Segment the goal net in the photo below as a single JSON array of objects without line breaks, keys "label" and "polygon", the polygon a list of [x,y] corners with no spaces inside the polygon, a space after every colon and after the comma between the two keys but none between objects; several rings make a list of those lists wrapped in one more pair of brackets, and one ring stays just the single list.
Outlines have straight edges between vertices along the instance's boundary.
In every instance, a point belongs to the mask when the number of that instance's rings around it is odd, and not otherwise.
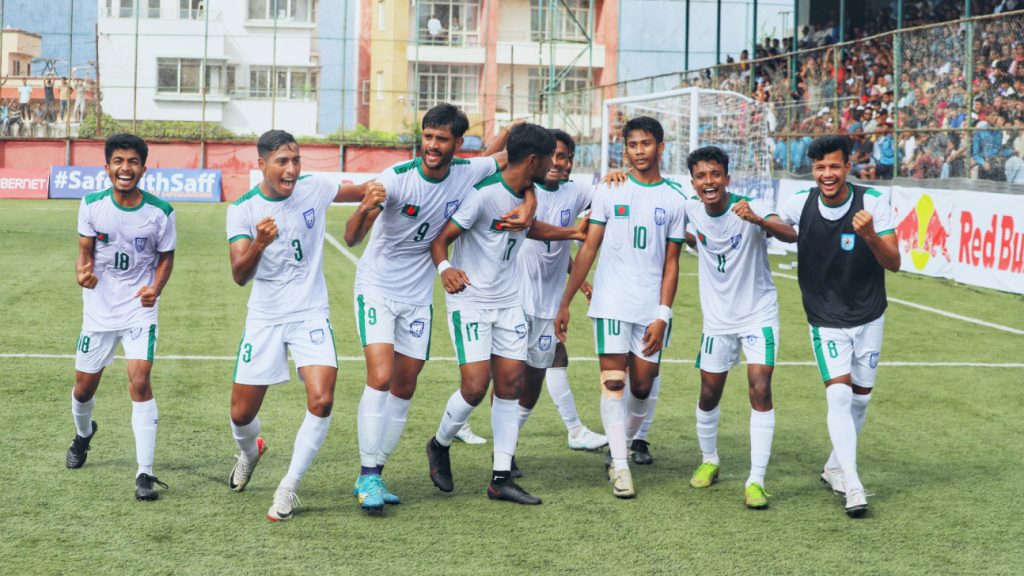
[{"label": "goal net", "polygon": [[650,116],[658,120],[664,128],[665,151],[661,161],[661,171],[667,177],[681,182],[689,189],[689,175],[686,164],[687,155],[696,148],[712,145],[722,148],[729,156],[730,192],[764,200],[771,206],[775,206],[775,194],[771,174],[772,151],[769,130],[769,110],[762,104],[739,93],[698,88],[682,88],[674,90],[644,95],[608,99],[603,102],[603,126],[600,169],[603,175],[610,168],[621,168],[626,163],[622,130],[627,120],[636,116]]}]

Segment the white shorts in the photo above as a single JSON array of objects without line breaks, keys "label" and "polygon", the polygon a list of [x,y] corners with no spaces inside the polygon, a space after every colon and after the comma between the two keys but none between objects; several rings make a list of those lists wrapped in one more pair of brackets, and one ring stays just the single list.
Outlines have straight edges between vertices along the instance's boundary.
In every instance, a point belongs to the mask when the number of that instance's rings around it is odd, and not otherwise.
[{"label": "white shorts", "polygon": [[725,373],[738,364],[741,346],[747,363],[769,366],[774,366],[778,354],[779,330],[778,326],[769,326],[754,330],[746,330],[732,334],[702,335],[701,346],[696,359],[696,368],[711,373]]},{"label": "white shorts", "polygon": [[355,317],[361,344],[364,347],[370,344],[392,344],[396,352],[415,359],[429,360],[433,312],[432,305],[424,306],[416,306],[377,296],[362,294],[354,294]]},{"label": "white shorts", "polygon": [[554,361],[556,345],[558,341],[554,334],[554,320],[527,315],[528,335],[527,365],[535,368],[544,369],[551,367]]},{"label": "white shorts", "polygon": [[314,365],[337,367],[337,358],[333,330],[327,317],[313,320],[300,321],[271,325],[247,325],[241,340],[235,366],[234,383],[250,385],[270,385],[288,382],[290,378],[288,359],[289,350],[297,368]]},{"label": "white shorts", "polygon": [[[619,320],[600,318],[594,318],[594,331],[597,355],[631,353],[636,357],[652,363],[660,364],[661,351],[646,357],[642,352],[645,346],[643,340],[647,328],[646,324],[632,323]],[[665,334],[665,340],[662,350],[668,347],[670,340],[672,323],[670,319]]]},{"label": "white shorts", "polygon": [[882,347],[884,316],[861,326],[850,328],[831,328],[810,326],[811,341],[818,367],[823,381],[828,381],[834,378],[850,374],[853,384],[867,388],[873,388]]},{"label": "white shorts", "polygon": [[83,373],[96,374],[112,363],[118,343],[122,343],[125,354],[126,360],[144,360],[152,363],[155,355],[158,332],[156,323],[148,325],[115,331],[83,331],[78,339],[76,351],[75,369]]},{"label": "white shorts", "polygon": [[459,365],[481,361],[490,360],[492,355],[523,361],[527,360],[527,349],[528,331],[526,318],[520,306],[506,308],[473,310],[455,310],[448,313],[448,324]]}]

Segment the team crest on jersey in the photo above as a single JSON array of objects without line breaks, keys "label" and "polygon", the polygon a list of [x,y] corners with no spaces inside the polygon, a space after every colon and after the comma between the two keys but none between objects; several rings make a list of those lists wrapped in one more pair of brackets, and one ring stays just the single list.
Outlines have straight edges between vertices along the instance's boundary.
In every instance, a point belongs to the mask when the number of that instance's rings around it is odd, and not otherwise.
[{"label": "team crest on jersey", "polygon": [[655,223],[660,226],[665,224],[666,220],[666,211],[662,208],[657,208],[656,206],[654,215]]},{"label": "team crest on jersey", "polygon": [[552,338],[550,335],[544,335],[539,338],[538,346],[541,351],[546,351],[551,348]]},{"label": "team crest on jersey", "polygon": [[309,332],[311,344],[312,343],[315,345],[322,345],[325,341],[325,334],[323,329],[316,329]]},{"label": "team crest on jersey", "polygon": [[565,209],[560,212],[560,225],[564,227],[569,226],[571,219],[571,212],[569,209]]},{"label": "team crest on jersey", "polygon": [[855,234],[845,233],[841,234],[840,243],[841,249],[845,251],[851,251],[854,249],[855,241]]},{"label": "team crest on jersey", "polygon": [[750,334],[746,336],[746,339],[748,346],[752,346],[756,345],[758,338],[758,336],[754,334]]},{"label": "team crest on jersey", "polygon": [[108,243],[110,239],[109,234],[97,231],[96,240],[99,242],[106,244]]},{"label": "team crest on jersey", "polygon": [[418,338],[422,338],[425,328],[425,322],[422,320],[416,320],[410,323],[409,330],[410,334],[414,337]]},{"label": "team crest on jersey", "polygon": [[450,218],[457,210],[459,206],[459,201],[455,200],[456,201],[451,201],[446,204],[445,209],[445,218]]},{"label": "team crest on jersey", "polygon": [[526,337],[527,333],[527,328],[526,324],[519,324],[515,326],[515,331],[518,338],[522,338]]},{"label": "team crest on jersey", "polygon": [[134,241],[135,250],[138,252],[141,252],[145,250],[147,244],[148,238],[142,237],[137,237]]},{"label": "team crest on jersey", "polygon": [[738,250],[742,239],[742,234],[737,234],[730,237],[730,245],[732,250]]},{"label": "team crest on jersey", "polygon": [[315,214],[314,209],[309,209],[303,213],[304,220],[306,225],[308,229],[312,229],[315,223]]},{"label": "team crest on jersey", "polygon": [[876,369],[879,363],[880,353],[878,352],[872,352],[869,356],[869,365],[871,369]]},{"label": "team crest on jersey", "polygon": [[417,205],[409,204],[405,204],[401,210],[402,215],[413,219],[417,218],[420,210],[420,207]]}]

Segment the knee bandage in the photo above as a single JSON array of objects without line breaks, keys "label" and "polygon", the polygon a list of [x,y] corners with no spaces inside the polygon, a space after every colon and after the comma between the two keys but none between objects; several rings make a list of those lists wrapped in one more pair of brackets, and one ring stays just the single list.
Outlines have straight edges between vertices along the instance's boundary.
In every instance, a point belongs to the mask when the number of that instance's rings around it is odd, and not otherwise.
[{"label": "knee bandage", "polygon": [[602,390],[602,398],[621,398],[624,396],[626,377],[626,372],[621,370],[601,370],[600,375]]}]

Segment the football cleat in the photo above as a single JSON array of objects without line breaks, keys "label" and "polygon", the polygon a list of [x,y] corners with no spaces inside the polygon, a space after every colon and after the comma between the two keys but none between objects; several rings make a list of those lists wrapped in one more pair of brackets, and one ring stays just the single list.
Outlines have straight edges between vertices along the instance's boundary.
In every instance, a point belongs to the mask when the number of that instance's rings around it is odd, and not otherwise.
[{"label": "football cleat", "polygon": [[583,450],[592,451],[601,449],[608,444],[607,436],[595,433],[582,425],[575,435],[571,430],[568,434],[568,445],[571,450]]},{"label": "football cleat", "polygon": [[356,495],[361,506],[365,512],[379,512],[383,510],[385,504],[381,488],[381,480],[379,475],[360,475],[355,484]]},{"label": "football cleat", "polygon": [[867,513],[868,509],[867,496],[865,492],[862,488],[850,489],[846,494],[845,510],[847,515],[852,518],[863,518]]},{"label": "football cleat", "polygon": [[704,462],[699,466],[690,479],[690,485],[695,488],[705,488],[709,487],[717,481],[719,477],[719,466],[708,462]]},{"label": "football cleat", "polygon": [[243,491],[248,483],[255,468],[268,446],[263,438],[257,438],[256,442],[258,450],[257,458],[251,462],[247,460],[241,453],[229,477],[229,487],[232,491],[239,492]]},{"label": "football cleat", "polygon": [[451,492],[453,489],[453,479],[451,470],[449,448],[437,444],[433,436],[428,442],[426,446],[426,451],[428,459],[430,480],[443,492]]},{"label": "football cleat", "polygon": [[632,459],[637,465],[648,465],[653,464],[653,457],[650,453],[649,448],[649,444],[646,440],[634,439],[631,443],[629,448]]},{"label": "football cleat", "polygon": [[770,495],[766,493],[762,486],[757,483],[752,483],[746,487],[744,493],[744,502],[747,508],[754,509],[764,509],[768,508],[768,499]]},{"label": "football cleat", "polygon": [[525,505],[538,505],[542,503],[540,498],[533,496],[509,479],[503,483],[497,484],[493,482],[489,483],[487,490],[488,498],[492,500],[503,500]]},{"label": "football cleat", "polygon": [[158,485],[164,489],[168,489],[168,485],[160,481],[156,477],[143,473],[136,476],[136,485],[135,496],[137,500],[144,501],[151,501],[156,500],[160,497],[154,488],[154,484]]},{"label": "football cleat", "polygon": [[285,488],[278,487],[274,494],[273,502],[267,514],[267,519],[273,522],[289,520],[293,515],[295,508],[301,504],[296,493]]},{"label": "football cleat", "polygon": [[98,429],[97,423],[92,420],[92,434],[88,437],[83,437],[76,435],[72,443],[66,453],[66,466],[70,469],[76,469],[81,468],[85,464],[91,441]]},{"label": "football cleat", "polygon": [[619,498],[626,499],[636,496],[630,469],[626,468],[615,470],[613,467],[614,473],[612,481],[611,480],[613,495]]},{"label": "football cleat", "polygon": [[605,470],[609,480],[609,482],[614,482],[615,478],[615,470],[614,466],[613,459],[610,453],[606,457],[604,463]]},{"label": "football cleat", "polygon": [[835,493],[841,495],[845,495],[846,493],[845,478],[841,469],[839,468],[831,468],[825,467],[820,477],[822,484],[829,488]]},{"label": "football cleat", "polygon": [[382,477],[381,477],[379,481],[379,485],[382,496],[385,504],[391,505],[395,505],[400,504],[400,499],[397,495],[392,493],[387,487]]},{"label": "football cleat", "polygon": [[477,435],[471,430],[470,426],[468,422],[455,434],[454,438],[467,444],[479,445],[487,443],[487,439]]}]

